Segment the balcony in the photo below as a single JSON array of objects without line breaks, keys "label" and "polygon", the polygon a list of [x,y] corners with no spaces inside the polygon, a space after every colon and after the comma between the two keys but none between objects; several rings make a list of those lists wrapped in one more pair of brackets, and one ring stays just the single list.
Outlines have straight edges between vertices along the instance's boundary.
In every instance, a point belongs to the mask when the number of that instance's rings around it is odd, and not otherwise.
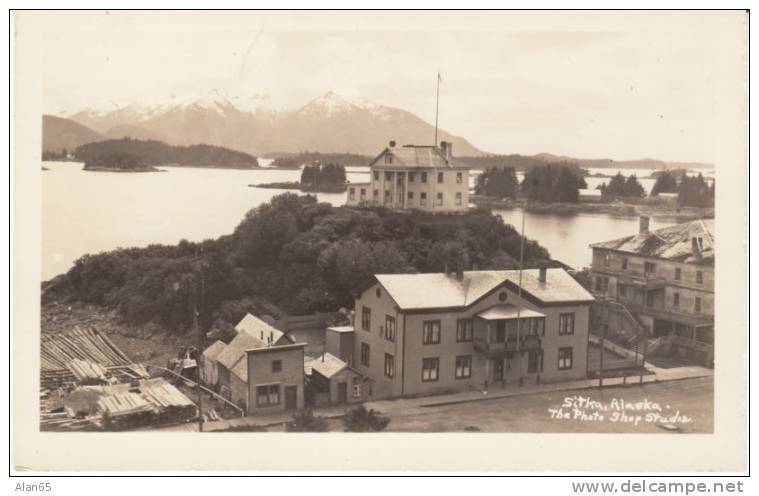
[{"label": "balcony", "polygon": [[473,343],[475,350],[480,353],[491,354],[498,354],[537,350],[542,349],[542,341],[539,336],[529,335],[523,335],[518,338],[510,335],[506,341],[493,341],[489,342],[483,339],[475,339]]}]

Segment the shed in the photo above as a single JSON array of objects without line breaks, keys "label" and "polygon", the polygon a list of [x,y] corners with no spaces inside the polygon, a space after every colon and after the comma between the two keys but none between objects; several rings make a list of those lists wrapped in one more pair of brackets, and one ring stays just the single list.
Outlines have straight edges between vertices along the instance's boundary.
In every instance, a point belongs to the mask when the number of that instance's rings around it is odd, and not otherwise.
[{"label": "shed", "polygon": [[328,327],[325,338],[325,342],[326,352],[338,357],[349,365],[353,363],[354,344],[355,334],[353,326],[335,326],[333,327]]},{"label": "shed", "polygon": [[307,380],[308,397],[313,406],[319,407],[321,406],[360,403],[364,398],[363,376],[345,362],[330,353],[326,353],[316,358],[304,358],[304,370]]}]

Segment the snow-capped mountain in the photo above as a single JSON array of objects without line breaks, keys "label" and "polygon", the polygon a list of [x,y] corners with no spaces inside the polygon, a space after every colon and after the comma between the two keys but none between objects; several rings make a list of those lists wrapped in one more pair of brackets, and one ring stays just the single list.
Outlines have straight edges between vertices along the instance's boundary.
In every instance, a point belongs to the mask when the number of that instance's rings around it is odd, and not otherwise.
[{"label": "snow-capped mountain", "polygon": [[[350,100],[330,91],[293,110],[277,108],[268,95],[231,96],[216,90],[200,94],[172,97],[163,102],[147,104],[114,105],[113,108],[85,110],[64,116],[107,136],[121,135],[125,132],[133,132],[135,136],[161,136],[170,144],[185,145],[200,143],[222,146],[259,155],[277,152],[319,151],[324,152],[346,152],[374,155],[384,147],[390,139],[403,143],[430,143],[434,135],[433,126],[407,111],[376,104],[363,99]],[[464,139],[440,130],[437,139],[452,141],[456,155],[483,155],[480,151]]]}]

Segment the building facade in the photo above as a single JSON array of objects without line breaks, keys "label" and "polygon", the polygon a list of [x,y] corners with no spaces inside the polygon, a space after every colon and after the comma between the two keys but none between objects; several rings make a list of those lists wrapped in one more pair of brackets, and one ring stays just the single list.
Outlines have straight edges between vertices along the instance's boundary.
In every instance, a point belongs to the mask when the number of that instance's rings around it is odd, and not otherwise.
[{"label": "building facade", "polygon": [[714,326],[714,270],[715,248],[713,219],[697,220],[649,232],[649,218],[641,217],[639,233],[627,237],[591,245],[593,252],[592,268],[593,290],[599,297],[609,298],[625,305],[646,329],[651,337],[660,337],[672,351],[708,366],[713,360]]},{"label": "building facade", "polygon": [[248,402],[247,413],[250,414],[300,410],[304,407],[304,355],[305,343],[294,343],[246,350],[247,370]]},{"label": "building facade", "polygon": [[474,271],[455,274],[412,274],[376,275],[375,282],[355,297],[354,366],[363,376],[371,379],[368,397],[372,399],[425,395],[518,386],[522,384],[571,380],[586,377],[589,307],[594,298],[562,269],[532,269],[523,271],[521,291],[518,285],[520,271]]},{"label": "building facade", "polygon": [[394,209],[413,209],[427,212],[446,213],[457,213],[467,211],[469,202],[469,167],[455,160],[452,155],[452,144],[444,141],[439,146],[405,145],[397,148],[393,140],[370,164],[370,181],[365,183],[349,183],[347,206],[382,206]]}]

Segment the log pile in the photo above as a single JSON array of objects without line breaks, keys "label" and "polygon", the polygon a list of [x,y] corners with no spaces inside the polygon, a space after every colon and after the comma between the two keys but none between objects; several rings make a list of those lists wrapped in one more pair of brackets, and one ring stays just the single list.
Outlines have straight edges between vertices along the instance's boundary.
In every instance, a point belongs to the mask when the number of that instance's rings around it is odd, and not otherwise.
[{"label": "log pile", "polygon": [[95,362],[105,367],[109,367],[129,365],[132,361],[116,347],[105,334],[93,329],[83,330],[78,327],[72,330],[51,335],[42,335],[41,340],[41,366],[43,371],[56,370],[63,370],[67,368],[67,364],[76,359]]}]

